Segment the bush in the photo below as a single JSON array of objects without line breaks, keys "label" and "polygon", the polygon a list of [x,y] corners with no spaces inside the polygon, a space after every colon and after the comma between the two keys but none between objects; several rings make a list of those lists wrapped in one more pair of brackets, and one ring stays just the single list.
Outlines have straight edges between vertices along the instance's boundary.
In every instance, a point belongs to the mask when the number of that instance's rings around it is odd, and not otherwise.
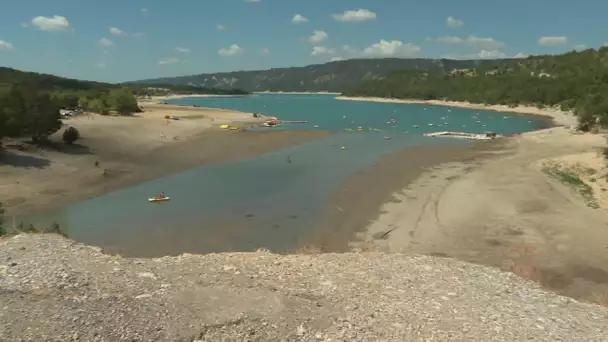
[{"label": "bush", "polygon": [[72,127],[68,127],[64,132],[62,137],[65,143],[70,144],[71,144],[80,139],[80,135],[79,131],[76,128]]}]

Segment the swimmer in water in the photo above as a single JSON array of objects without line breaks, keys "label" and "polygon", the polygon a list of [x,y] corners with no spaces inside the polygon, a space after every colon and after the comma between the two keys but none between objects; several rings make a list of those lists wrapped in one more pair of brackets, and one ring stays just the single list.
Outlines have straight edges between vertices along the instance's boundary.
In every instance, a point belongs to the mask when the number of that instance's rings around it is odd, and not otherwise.
[{"label": "swimmer in water", "polygon": [[292,162],[291,158],[289,157],[291,156],[287,156],[287,162],[291,164]]}]

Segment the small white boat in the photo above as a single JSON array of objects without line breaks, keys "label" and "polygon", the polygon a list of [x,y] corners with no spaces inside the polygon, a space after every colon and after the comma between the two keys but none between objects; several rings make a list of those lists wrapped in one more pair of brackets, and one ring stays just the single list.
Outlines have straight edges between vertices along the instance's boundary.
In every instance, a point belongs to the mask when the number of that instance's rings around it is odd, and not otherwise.
[{"label": "small white boat", "polygon": [[158,202],[169,201],[170,199],[171,198],[166,196],[164,197],[158,197],[148,198],[149,202]]}]

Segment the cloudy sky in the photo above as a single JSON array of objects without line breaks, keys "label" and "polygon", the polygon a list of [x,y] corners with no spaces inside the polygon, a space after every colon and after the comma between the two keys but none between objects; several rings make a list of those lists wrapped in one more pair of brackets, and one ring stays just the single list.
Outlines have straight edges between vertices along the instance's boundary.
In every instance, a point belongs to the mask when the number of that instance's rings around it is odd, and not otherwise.
[{"label": "cloudy sky", "polygon": [[564,0],[513,0],[506,2],[474,0],[459,1],[447,0],[214,0],[115,0],[93,1],[71,0],[18,0],[0,10],[0,65],[24,70],[42,72],[83,79],[115,82],[155,77],[184,75],[208,72],[263,69],[288,66],[299,66],[341,59],[368,57],[428,57],[473,58],[518,57],[532,54],[559,53],[586,47],[599,47],[608,41],[608,0],[586,0],[583,7]]}]

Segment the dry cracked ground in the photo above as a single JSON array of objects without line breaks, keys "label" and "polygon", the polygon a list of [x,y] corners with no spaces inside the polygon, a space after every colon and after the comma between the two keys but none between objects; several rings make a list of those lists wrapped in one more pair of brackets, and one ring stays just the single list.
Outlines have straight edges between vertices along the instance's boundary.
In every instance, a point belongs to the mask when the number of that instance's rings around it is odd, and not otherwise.
[{"label": "dry cracked ground", "polygon": [[573,340],[608,341],[608,309],[545,292],[536,285],[499,270],[442,258],[375,253],[357,253],[283,256],[266,252],[193,255],[155,259],[128,259],[103,254],[96,248],[82,245],[55,235],[21,235],[0,240],[0,341],[330,341],[466,340],[471,341]]}]

